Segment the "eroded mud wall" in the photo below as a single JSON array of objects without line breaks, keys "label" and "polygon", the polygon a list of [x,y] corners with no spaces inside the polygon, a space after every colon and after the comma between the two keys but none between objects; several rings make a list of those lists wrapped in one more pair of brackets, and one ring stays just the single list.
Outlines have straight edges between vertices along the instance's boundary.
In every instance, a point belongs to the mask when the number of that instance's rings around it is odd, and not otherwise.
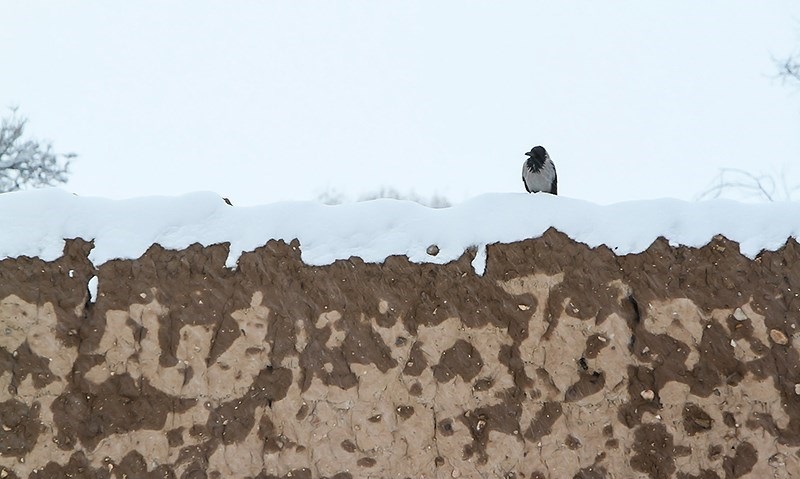
[{"label": "eroded mud wall", "polygon": [[[381,265],[344,260],[323,268],[302,264],[298,245],[273,242],[241,258],[237,271],[225,269],[226,245],[173,252],[154,246],[140,260],[108,262],[96,271],[86,257],[92,245],[81,240],[68,241],[63,258],[51,263],[23,258],[0,261],[0,476],[4,478],[101,477],[129,478],[328,477],[681,478],[800,477],[800,377],[797,329],[800,316],[798,246],[794,241],[753,261],[739,255],[737,245],[720,238],[702,249],[672,248],[660,240],[642,254],[618,257],[606,248],[591,250],[552,230],[539,239],[489,247],[485,276],[475,276],[468,256],[444,266],[414,264],[394,256]],[[88,301],[87,283],[94,274],[100,279],[96,302]]]}]

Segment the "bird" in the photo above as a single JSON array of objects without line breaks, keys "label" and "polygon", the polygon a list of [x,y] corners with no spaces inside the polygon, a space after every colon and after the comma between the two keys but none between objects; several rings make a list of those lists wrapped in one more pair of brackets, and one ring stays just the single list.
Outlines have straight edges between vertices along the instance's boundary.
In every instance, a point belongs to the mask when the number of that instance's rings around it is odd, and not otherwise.
[{"label": "bird", "polygon": [[528,156],[523,165],[522,177],[526,190],[530,193],[543,192],[557,195],[557,176],[555,166],[545,148],[541,146],[535,146],[528,152],[524,154]]}]

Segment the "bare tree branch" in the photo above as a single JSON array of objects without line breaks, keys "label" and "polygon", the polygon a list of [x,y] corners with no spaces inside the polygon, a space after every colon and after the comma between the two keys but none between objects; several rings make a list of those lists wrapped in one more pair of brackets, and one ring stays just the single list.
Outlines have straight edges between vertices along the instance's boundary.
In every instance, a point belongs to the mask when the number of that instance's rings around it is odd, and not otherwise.
[{"label": "bare tree branch", "polygon": [[[382,187],[379,189],[359,196],[357,201],[367,201],[382,198],[387,198],[412,201],[433,208],[446,208],[453,205],[446,197],[436,194],[428,198],[423,197],[413,192],[406,193],[402,193],[391,187]],[[317,196],[317,200],[323,204],[334,205],[340,204],[348,202],[345,194],[334,189],[328,189]]]},{"label": "bare tree branch", "polygon": [[359,197],[359,201],[367,201],[382,198],[388,198],[413,201],[433,208],[443,208],[450,207],[451,203],[444,197],[436,194],[429,198],[425,198],[413,192],[405,193],[401,193],[394,188],[388,187],[382,187],[378,190],[364,194]]},{"label": "bare tree branch", "polygon": [[773,56],[772,60],[777,70],[777,77],[783,81],[800,82],[800,51],[795,51],[795,52],[785,57],[777,57]]},{"label": "bare tree branch", "polygon": [[800,185],[790,187],[788,183],[785,168],[781,172],[778,181],[773,175],[763,174],[758,175],[744,170],[732,168],[722,168],[708,188],[697,196],[696,200],[714,199],[729,195],[758,199],[770,202],[779,201],[790,201],[794,192],[800,190]]},{"label": "bare tree branch", "polygon": [[0,124],[0,193],[19,190],[27,186],[37,187],[48,186],[66,182],[69,171],[70,160],[77,156],[73,153],[63,154],[54,153],[51,142],[42,142],[31,139],[22,139],[28,119],[18,115],[16,108],[12,108],[10,116],[3,118]]},{"label": "bare tree branch", "polygon": [[778,77],[784,80],[800,81],[800,61],[796,55],[776,62],[778,69]]}]

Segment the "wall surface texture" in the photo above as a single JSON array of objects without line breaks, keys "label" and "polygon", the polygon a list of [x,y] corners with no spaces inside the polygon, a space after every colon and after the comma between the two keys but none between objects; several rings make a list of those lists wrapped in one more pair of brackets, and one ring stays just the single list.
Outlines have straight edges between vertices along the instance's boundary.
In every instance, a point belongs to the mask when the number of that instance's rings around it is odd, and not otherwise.
[{"label": "wall surface texture", "polygon": [[[356,258],[323,267],[310,267],[300,260],[300,245],[273,241],[241,257],[237,270],[226,269],[227,245],[171,251],[153,245],[140,259],[109,261],[97,269],[87,260],[91,242],[67,240],[63,257],[53,262],[24,258],[0,260],[0,478],[274,478],[422,478],[800,478],[800,248],[795,241],[751,260],[739,254],[737,245],[719,237],[701,249],[673,247],[661,239],[643,253],[616,257],[608,248],[590,249],[551,229],[543,237],[512,244],[489,246],[486,273],[478,277],[471,268],[472,251],[448,265],[417,264],[392,256],[382,264],[366,264]],[[99,278],[97,296],[90,300],[88,284],[93,275]]]}]

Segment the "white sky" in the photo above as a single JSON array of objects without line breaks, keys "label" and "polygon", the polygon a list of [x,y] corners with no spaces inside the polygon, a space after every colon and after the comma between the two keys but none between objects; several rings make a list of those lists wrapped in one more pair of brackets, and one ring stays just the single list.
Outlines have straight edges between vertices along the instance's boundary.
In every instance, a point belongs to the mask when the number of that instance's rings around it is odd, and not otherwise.
[{"label": "white sky", "polygon": [[67,189],[82,195],[114,198],[208,190],[230,197],[238,206],[315,197],[330,187],[354,196],[386,186],[423,195],[442,194],[455,201],[486,192],[524,191],[521,179],[522,154],[538,143],[546,146],[558,169],[560,194],[601,203],[660,197],[690,199],[706,188],[722,166],[774,173],[787,166],[792,182],[800,184],[800,88],[776,81],[774,59],[800,51],[800,4],[797,0],[563,1],[255,2],[123,2],[119,1],[55,2],[0,0],[0,106],[18,105],[34,136],[53,140],[57,151],[78,153]]}]

